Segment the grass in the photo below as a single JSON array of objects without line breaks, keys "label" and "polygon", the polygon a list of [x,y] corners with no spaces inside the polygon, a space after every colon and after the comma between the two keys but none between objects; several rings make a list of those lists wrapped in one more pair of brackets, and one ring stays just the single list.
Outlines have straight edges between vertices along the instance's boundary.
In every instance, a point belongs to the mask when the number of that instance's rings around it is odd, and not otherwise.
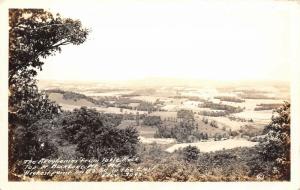
[{"label": "grass", "polygon": [[201,152],[209,152],[221,150],[226,149],[232,149],[238,147],[252,147],[258,144],[258,142],[253,142],[242,139],[227,139],[229,140],[217,141],[198,142],[194,143],[183,143],[174,145],[165,150],[168,152],[173,152],[178,149],[186,147],[190,145],[192,146],[196,146]]}]

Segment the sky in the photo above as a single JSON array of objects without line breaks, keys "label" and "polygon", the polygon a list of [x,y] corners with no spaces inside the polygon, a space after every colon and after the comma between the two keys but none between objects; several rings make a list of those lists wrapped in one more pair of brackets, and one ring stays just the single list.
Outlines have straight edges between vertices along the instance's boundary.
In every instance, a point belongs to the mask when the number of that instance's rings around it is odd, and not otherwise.
[{"label": "sky", "polygon": [[38,79],[45,80],[75,80],[90,81],[113,80],[132,80],[155,77],[189,78],[193,79],[234,81],[241,80],[275,80],[290,81],[290,74],[292,39],[291,30],[295,24],[291,18],[291,7],[288,3],[273,1],[229,1],[225,4],[220,1],[146,1],[127,1],[117,4],[107,1],[100,1],[84,6],[54,7],[50,8],[50,12],[59,12],[62,16],[81,20],[84,27],[92,29],[86,42],[78,46],[69,45],[62,48],[62,53],[46,58],[44,62],[43,71],[39,73]]}]

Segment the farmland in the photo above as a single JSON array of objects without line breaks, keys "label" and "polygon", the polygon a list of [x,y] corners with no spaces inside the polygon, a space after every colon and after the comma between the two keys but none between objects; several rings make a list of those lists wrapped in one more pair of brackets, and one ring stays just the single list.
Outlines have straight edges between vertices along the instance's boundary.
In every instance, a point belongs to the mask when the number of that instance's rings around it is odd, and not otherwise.
[{"label": "farmland", "polygon": [[[146,89],[139,86],[130,85],[126,86],[119,85],[114,88],[109,88],[104,85],[88,85],[69,83],[44,83],[40,86],[46,91],[50,99],[61,105],[63,110],[72,110],[83,106],[94,109],[102,113],[120,114],[124,116],[118,128],[134,127],[139,133],[141,143],[154,143],[170,145],[165,151],[170,151],[187,146],[193,143],[202,150],[207,152],[222,149],[229,149],[239,146],[254,146],[255,142],[250,142],[249,139],[256,135],[260,135],[265,125],[270,122],[272,114],[272,110],[287,100],[289,100],[289,92],[284,88],[278,88],[270,85],[266,86],[260,85],[259,88],[249,85],[209,86],[205,85],[193,86],[148,86]],[[175,128],[177,129],[181,122],[178,113],[181,110],[190,111],[193,118],[191,131],[185,139],[181,139],[182,143],[175,138],[176,135],[169,139],[165,133],[174,133]],[[148,126],[143,123],[144,117],[157,116],[161,121],[153,126]],[[247,133],[244,129],[250,126],[252,133]],[[61,89],[61,93],[57,92],[52,89]],[[207,136],[207,140],[203,141],[203,136]],[[76,95],[72,98],[72,93]],[[163,132],[165,135],[159,134]]]},{"label": "farmland", "polygon": [[170,147],[165,151],[172,152],[181,148],[181,149],[187,146],[196,146],[200,151],[204,152],[208,152],[220,150],[225,149],[230,149],[238,147],[251,147],[257,145],[255,144],[259,144],[256,142],[252,142],[244,140],[236,139],[232,139],[228,140],[220,141],[215,141],[201,142],[193,143],[177,144]]}]

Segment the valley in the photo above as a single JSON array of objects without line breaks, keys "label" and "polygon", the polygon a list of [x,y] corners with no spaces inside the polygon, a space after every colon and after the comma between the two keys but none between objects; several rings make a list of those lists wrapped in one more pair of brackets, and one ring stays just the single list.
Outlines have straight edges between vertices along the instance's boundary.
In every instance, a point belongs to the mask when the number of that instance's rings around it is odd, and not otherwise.
[{"label": "valley", "polygon": [[[60,105],[62,109],[71,111],[76,108],[85,107],[94,109],[102,113],[116,114],[122,116],[122,120],[118,128],[134,127],[139,133],[139,138],[141,143],[146,144],[156,143],[166,145],[165,151],[170,152],[192,145],[199,147],[200,151],[207,152],[238,147],[248,147],[254,146],[258,143],[256,139],[261,136],[264,128],[271,121],[272,113],[272,109],[277,107],[285,101],[289,101],[289,94],[288,87],[284,88],[277,88],[276,85],[268,84],[218,84],[208,85],[204,84],[196,85],[185,85],[181,84],[177,86],[173,84],[151,85],[142,86],[128,83],[127,85],[113,85],[114,89],[103,84],[82,84],[67,82],[68,83],[42,82],[39,88],[48,95],[50,99]],[[175,129],[180,131],[182,122],[186,118],[180,118],[179,112],[186,112],[192,118],[186,119],[190,122],[187,127],[191,127],[185,136],[180,137],[176,134]],[[151,123],[152,119],[158,120]],[[144,122],[146,118],[148,122]]]}]

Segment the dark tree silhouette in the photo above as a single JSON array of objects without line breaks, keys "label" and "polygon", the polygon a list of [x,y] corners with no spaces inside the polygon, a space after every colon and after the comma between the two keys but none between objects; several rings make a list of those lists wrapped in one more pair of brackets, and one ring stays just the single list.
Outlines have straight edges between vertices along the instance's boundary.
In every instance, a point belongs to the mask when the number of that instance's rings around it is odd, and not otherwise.
[{"label": "dark tree silhouette", "polygon": [[138,142],[138,132],[133,128],[118,129],[112,122],[115,120],[109,119],[110,122],[105,119],[106,118],[111,118],[107,115],[102,115],[95,110],[82,107],[81,109],[76,109],[72,112],[66,113],[62,115],[60,122],[58,126],[62,126],[64,139],[68,140],[71,143],[77,145],[77,151],[81,153],[85,158],[96,158],[100,160],[103,158],[109,158],[117,156],[134,156],[136,153],[136,145]]},{"label": "dark tree silhouette", "polygon": [[190,145],[188,146],[184,148],[183,148],[182,152],[183,150],[183,159],[189,162],[194,161],[198,159],[199,155],[200,152],[198,148],[194,146],[190,146]]},{"label": "dark tree silhouette", "polygon": [[[42,59],[61,51],[61,46],[71,44],[78,45],[82,43],[86,40],[88,34],[88,30],[82,27],[80,21],[76,20],[62,18],[59,14],[55,15],[42,9],[9,9],[9,93],[9,153],[10,169],[13,163],[20,159],[30,159],[42,154],[42,148],[51,144],[45,142],[41,148],[37,135],[30,126],[41,119],[49,119],[60,112],[59,106],[50,101],[46,95],[40,93],[38,90],[35,77],[38,70],[42,70],[43,63]],[[26,146],[31,146],[31,151],[26,154],[19,155],[21,150],[27,151]],[[52,149],[50,146],[46,149]]]},{"label": "dark tree silhouette", "polygon": [[9,89],[11,94],[9,100],[9,105],[12,110],[17,111],[23,101],[27,101],[31,99],[37,89],[34,78],[37,74],[37,70],[42,70],[42,66],[43,64],[42,59],[61,51],[61,46],[69,44],[79,45],[85,41],[88,34],[88,29],[82,28],[80,20],[63,19],[59,14],[55,15],[42,9],[10,9],[9,12]]}]

